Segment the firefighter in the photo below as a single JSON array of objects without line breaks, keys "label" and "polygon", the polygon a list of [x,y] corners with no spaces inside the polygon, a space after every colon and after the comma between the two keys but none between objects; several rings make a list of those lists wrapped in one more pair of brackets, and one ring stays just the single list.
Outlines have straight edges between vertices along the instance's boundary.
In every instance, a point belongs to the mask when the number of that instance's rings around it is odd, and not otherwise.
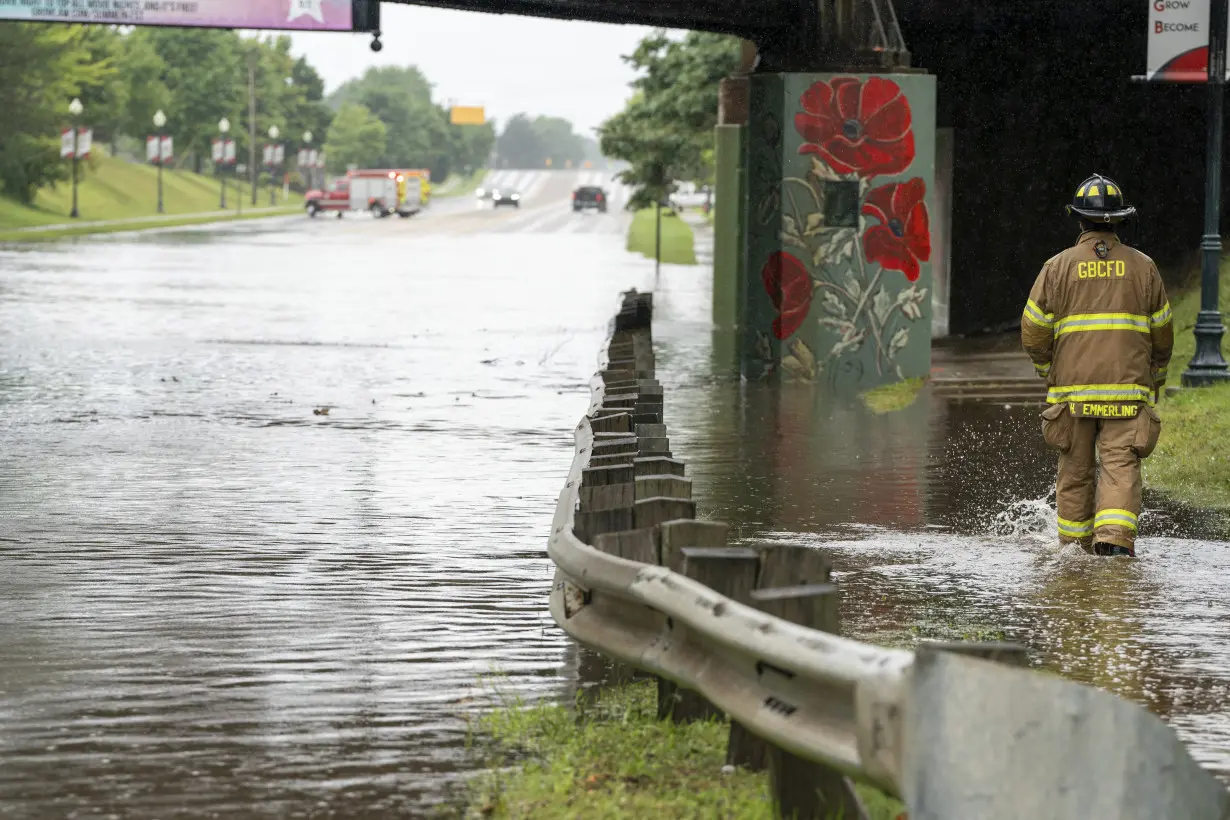
[{"label": "firefighter", "polygon": [[1162,425],[1154,408],[1166,380],[1173,342],[1171,309],[1158,269],[1148,256],[1122,243],[1115,227],[1137,211],[1126,205],[1122,189],[1111,179],[1095,174],[1080,185],[1067,212],[1079,220],[1081,232],[1075,245],[1046,261],[1031,291],[1022,316],[1022,342],[1039,376],[1047,379],[1049,408],[1041,415],[1044,441],[1060,453],[1056,491],[1060,544],[1077,544],[1091,554],[1135,557],[1135,543],[1142,500],[1141,460],[1154,452]]}]

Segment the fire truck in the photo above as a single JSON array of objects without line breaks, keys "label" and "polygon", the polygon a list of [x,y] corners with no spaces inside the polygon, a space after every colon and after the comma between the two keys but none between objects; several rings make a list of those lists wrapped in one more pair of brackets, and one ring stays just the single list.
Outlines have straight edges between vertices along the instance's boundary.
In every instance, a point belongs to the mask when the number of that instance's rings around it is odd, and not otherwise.
[{"label": "fire truck", "polygon": [[328,190],[313,190],[308,192],[305,198],[305,210],[312,219],[320,212],[335,212],[340,219],[347,211],[361,212],[365,211],[380,219],[395,214],[405,219],[421,211],[422,203],[422,186],[399,170],[376,170],[356,170],[348,172],[344,178],[336,180]]}]

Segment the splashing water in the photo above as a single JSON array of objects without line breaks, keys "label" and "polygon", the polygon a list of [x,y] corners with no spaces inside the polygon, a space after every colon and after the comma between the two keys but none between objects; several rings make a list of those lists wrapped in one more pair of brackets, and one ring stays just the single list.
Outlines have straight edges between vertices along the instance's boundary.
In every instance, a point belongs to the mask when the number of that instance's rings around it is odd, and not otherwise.
[{"label": "splashing water", "polygon": [[1024,499],[1012,502],[1007,508],[995,515],[991,522],[989,533],[994,536],[1054,543],[1058,538],[1058,533],[1054,500],[1055,494],[1053,489],[1047,496],[1035,499]]}]

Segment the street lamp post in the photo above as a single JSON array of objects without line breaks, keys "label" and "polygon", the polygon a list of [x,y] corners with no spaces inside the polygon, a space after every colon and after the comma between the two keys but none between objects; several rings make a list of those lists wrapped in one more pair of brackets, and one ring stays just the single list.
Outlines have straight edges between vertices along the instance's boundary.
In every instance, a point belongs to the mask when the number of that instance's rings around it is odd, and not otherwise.
[{"label": "street lamp post", "polygon": [[163,182],[162,178],[164,161],[164,143],[165,139],[164,130],[167,120],[163,111],[159,109],[154,115],[153,120],[157,133],[157,151],[156,155],[158,170],[158,190],[157,213],[164,214]]},{"label": "street lamp post", "polygon": [[1184,387],[1206,386],[1230,379],[1230,373],[1221,351],[1221,340],[1226,330],[1219,304],[1219,270],[1221,251],[1220,220],[1224,90],[1226,73],[1228,0],[1213,0],[1210,9],[1208,72],[1207,138],[1206,159],[1205,221],[1202,243],[1202,272],[1201,305],[1194,331],[1196,351],[1182,377]]},{"label": "street lamp post", "polygon": [[219,130],[221,134],[220,157],[220,162],[218,171],[221,181],[221,192],[220,209],[225,210],[227,206],[226,199],[226,174],[225,176],[227,162],[226,149],[226,136],[230,129],[230,123],[228,119],[224,117],[219,121]]},{"label": "street lamp post", "polygon": [[[309,163],[307,170],[307,178],[305,181],[306,188],[310,190],[314,188],[314,176],[313,169]],[[303,134],[303,140],[306,150],[310,150],[310,146],[313,139],[313,133],[309,130]]]},{"label": "street lamp post", "polygon": [[80,117],[84,110],[84,106],[78,98],[74,98],[69,106],[69,111],[72,117],[73,141],[72,176],[72,205],[70,217],[75,219],[79,218],[78,199],[78,173],[79,125]]},{"label": "street lamp post", "polygon": [[270,147],[270,177],[270,206],[276,206],[276,185],[277,149],[276,141],[280,133],[278,126],[274,125],[270,127],[268,134],[271,140],[275,141]]}]

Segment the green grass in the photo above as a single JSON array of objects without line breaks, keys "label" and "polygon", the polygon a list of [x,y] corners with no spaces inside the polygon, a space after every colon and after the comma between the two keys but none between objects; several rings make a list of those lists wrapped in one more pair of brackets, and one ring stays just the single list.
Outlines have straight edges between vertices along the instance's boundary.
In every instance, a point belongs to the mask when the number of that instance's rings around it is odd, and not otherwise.
[{"label": "green grass", "polygon": [[[664,264],[696,265],[692,231],[685,221],[663,209],[661,223],[661,259]],[[655,257],[655,209],[651,208],[637,211],[634,216],[629,231],[627,242],[627,250],[634,253],[639,253],[651,259]]]},{"label": "green grass", "polygon": [[446,198],[473,195],[476,190],[488,173],[488,169],[479,169],[468,175],[452,175],[437,188],[433,185],[432,198]]},{"label": "green grass", "polygon": [[878,414],[893,412],[905,409],[913,404],[925,384],[925,379],[916,378],[883,386],[864,392],[861,397],[870,410]]},{"label": "green grass", "polygon": [[[1187,366],[1195,352],[1193,329],[1200,306],[1200,270],[1192,272],[1184,286],[1170,295],[1174,317],[1175,346],[1170,369],[1170,384],[1177,384],[1182,373]],[[1222,313],[1230,315],[1230,256],[1224,256],[1220,268],[1219,302]],[[1223,338],[1223,355],[1230,359],[1230,334]]]},{"label": "green grass", "polygon": [[1198,506],[1222,509],[1230,508],[1230,385],[1220,385],[1215,387],[1186,389],[1174,396],[1163,399],[1158,409],[1164,423],[1157,448],[1142,466],[1147,485],[1170,496]]},{"label": "green grass", "polygon": [[[766,774],[739,769],[723,774],[729,723],[721,721],[677,725],[656,719],[656,685],[647,681],[604,691],[592,705],[579,700],[576,710],[553,703],[530,705],[514,702],[477,720],[477,730],[492,746],[491,771],[471,784],[468,805],[460,812],[467,817],[522,818],[540,820],[642,818],[768,820],[774,816]],[[872,789],[858,788],[874,820],[893,820],[904,810],[901,804]]]},{"label": "green grass", "polygon": [[[39,192],[32,206],[25,206],[11,199],[0,197],[0,233],[26,227],[72,223],[75,231],[89,222],[134,219],[157,216],[157,171],[155,167],[112,158],[100,150],[89,160],[81,164],[82,175],[78,188],[80,220],[71,220],[72,186],[68,181]],[[185,216],[219,210],[220,184],[216,179],[187,171],[167,169],[163,173],[163,196],[166,215]],[[237,191],[233,180],[228,180],[228,205],[234,210]],[[268,207],[268,187],[259,191],[257,207]],[[302,204],[302,197],[293,193],[286,203],[278,191],[279,204]],[[251,189],[246,188],[245,210],[250,206]]]}]

